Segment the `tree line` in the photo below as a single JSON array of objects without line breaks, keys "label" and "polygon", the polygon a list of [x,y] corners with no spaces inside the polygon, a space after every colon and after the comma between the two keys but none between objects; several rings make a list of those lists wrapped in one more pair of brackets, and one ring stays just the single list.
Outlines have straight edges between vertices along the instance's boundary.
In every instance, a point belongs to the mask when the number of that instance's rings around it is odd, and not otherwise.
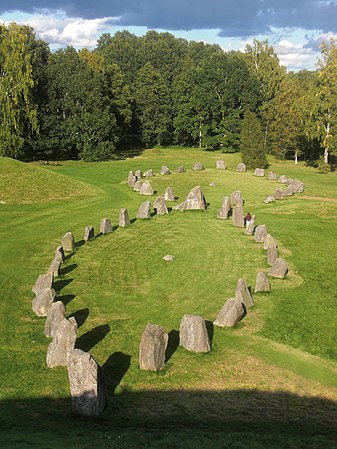
[{"label": "tree line", "polygon": [[323,172],[329,170],[330,157],[337,148],[337,50],[334,40],[322,45],[317,70],[286,73],[272,47],[265,41],[254,40],[243,52],[224,52],[220,46],[176,38],[169,33],[148,32],[140,38],[127,31],[101,35],[94,50],[83,49],[78,51],[70,46],[51,53],[47,43],[36,38],[32,28],[12,23],[0,26],[0,155],[26,160],[51,159],[82,159],[88,161],[109,160],[128,148],[173,145],[220,149],[224,152],[241,151],[243,161],[250,167],[266,167],[266,154],[273,154],[280,158],[300,158],[310,161],[317,160]]}]

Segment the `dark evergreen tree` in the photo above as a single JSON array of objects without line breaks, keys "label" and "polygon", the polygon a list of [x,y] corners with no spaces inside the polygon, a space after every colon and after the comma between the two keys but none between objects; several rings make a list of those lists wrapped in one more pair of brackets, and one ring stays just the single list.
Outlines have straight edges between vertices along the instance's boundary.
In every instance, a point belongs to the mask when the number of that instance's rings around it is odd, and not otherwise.
[{"label": "dark evergreen tree", "polygon": [[247,168],[255,169],[256,168],[266,168],[268,164],[266,157],[266,152],[264,146],[264,136],[260,122],[255,114],[247,109],[244,116],[240,138],[240,147],[242,162],[246,164]]}]

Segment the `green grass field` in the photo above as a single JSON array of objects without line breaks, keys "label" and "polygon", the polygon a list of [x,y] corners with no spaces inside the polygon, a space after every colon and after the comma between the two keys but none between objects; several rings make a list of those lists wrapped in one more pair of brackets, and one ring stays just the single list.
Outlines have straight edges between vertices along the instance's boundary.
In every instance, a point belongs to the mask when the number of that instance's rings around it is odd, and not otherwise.
[{"label": "green grass field", "polygon": [[[42,166],[0,158],[0,290],[1,294],[0,335],[0,448],[7,448],[179,448],[337,448],[337,306],[336,283],[337,247],[336,229],[337,209],[337,173],[323,175],[303,164],[270,160],[270,170],[305,181],[305,192],[279,202],[264,205],[263,198],[282,185],[275,181],[254,177],[252,172],[238,173],[234,170],[241,155],[195,150],[156,149],[144,151],[138,157],[106,163],[63,162],[61,166]],[[43,333],[45,319],[36,317],[31,308],[32,287],[38,275],[47,270],[62,237],[68,231],[72,231],[77,242],[76,252],[67,258],[54,287],[67,308],[67,316],[75,316],[79,326],[76,346],[91,353],[104,368],[108,382],[108,405],[99,420],[91,420],[72,416],[66,368],[46,369],[45,358],[49,341]],[[245,201],[244,210],[256,214],[256,224],[266,224],[269,232],[278,240],[280,253],[289,263],[289,272],[285,280],[271,279],[271,294],[254,294],[255,306],[235,329],[214,328],[212,353],[194,354],[176,346],[180,320],[184,314],[197,314],[212,322],[228,298],[233,297],[238,278],[245,277],[253,290],[257,271],[268,271],[266,251],[241,229],[233,227],[230,220],[217,220],[216,215],[223,197],[238,189],[242,190]],[[126,229],[118,228],[118,210],[125,206],[133,219],[140,204],[147,199],[128,187],[126,181],[129,170],[153,168],[156,173],[164,164],[173,169],[182,164],[188,169],[186,173],[155,177],[150,180],[158,194],[162,194],[167,186],[172,186],[179,203],[193,186],[200,185],[209,204],[208,211],[185,212],[172,211],[166,216],[154,216],[147,221],[136,220]],[[138,353],[140,338],[146,323],[162,324],[170,336],[170,357],[161,373],[151,373],[138,370]],[[112,234],[99,237],[99,221],[109,217],[116,228]],[[95,226],[96,237],[85,244],[82,240],[86,224]],[[215,170],[215,159],[224,159],[228,167],[226,171]],[[199,160],[206,166],[206,171],[193,172],[190,166]],[[174,254],[174,262],[166,263],[161,258],[166,254]],[[217,187],[208,186],[214,180]]]}]

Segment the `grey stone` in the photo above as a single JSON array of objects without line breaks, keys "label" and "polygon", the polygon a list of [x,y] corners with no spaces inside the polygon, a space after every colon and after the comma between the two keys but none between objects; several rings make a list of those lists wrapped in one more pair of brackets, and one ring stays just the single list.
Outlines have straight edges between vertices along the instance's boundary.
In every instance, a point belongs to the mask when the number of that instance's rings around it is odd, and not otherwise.
[{"label": "grey stone", "polygon": [[270,173],[269,171],[268,180],[277,180],[277,175],[276,173],[271,171]]},{"label": "grey stone", "polygon": [[139,192],[142,185],[142,181],[139,181],[137,180],[134,185],[133,188],[134,191],[138,191]]},{"label": "grey stone", "polygon": [[206,201],[201,189],[200,186],[195,186],[189,193],[187,197],[183,203],[180,209],[184,211],[189,210],[203,210],[207,209]]},{"label": "grey stone", "polygon": [[175,173],[182,173],[186,172],[186,170],[184,166],[179,166],[175,171]]},{"label": "grey stone", "polygon": [[210,182],[209,185],[211,187],[216,187],[216,183],[214,182]]},{"label": "grey stone", "polygon": [[168,342],[168,335],[165,331],[164,328],[155,324],[147,324],[142,336],[139,349],[139,365],[140,369],[144,370],[153,371],[159,371],[163,369],[165,362],[165,354]]},{"label": "grey stone", "polygon": [[250,235],[250,236],[254,234],[255,226],[255,215],[252,215],[250,221],[246,227],[244,234],[246,235]]},{"label": "grey stone", "polygon": [[285,260],[281,258],[277,258],[271,268],[269,272],[270,276],[283,279],[286,275],[288,271],[288,264]]},{"label": "grey stone", "polygon": [[172,206],[172,210],[181,210],[182,212],[182,208],[184,204],[184,202],[180,203],[176,205]]},{"label": "grey stone", "polygon": [[47,271],[47,273],[52,273],[54,277],[54,278],[59,276],[59,273],[62,262],[60,259],[55,257],[51,263]]},{"label": "grey stone", "polygon": [[148,169],[150,170],[145,171],[143,175],[143,177],[153,177],[154,175],[154,173],[152,169]]},{"label": "grey stone", "polygon": [[58,246],[56,249],[54,258],[58,260],[60,260],[60,262],[63,262],[65,259],[64,251],[62,246]]},{"label": "grey stone", "polygon": [[304,183],[301,181],[296,179],[294,180],[293,180],[291,184],[293,188],[294,193],[302,193],[304,190]]},{"label": "grey stone", "polygon": [[135,182],[137,181],[136,176],[135,176],[133,171],[129,171],[128,178],[128,186],[130,187],[134,187]]},{"label": "grey stone", "polygon": [[267,250],[267,261],[268,265],[272,266],[275,262],[278,257],[279,257],[278,250],[277,246],[273,246],[275,247],[268,247]]},{"label": "grey stone", "polygon": [[268,233],[265,237],[263,243],[264,250],[265,249],[267,249],[269,247],[278,246],[278,244],[277,240]]},{"label": "grey stone", "polygon": [[261,243],[265,241],[264,240],[267,234],[268,234],[266,225],[264,224],[262,225],[258,225],[255,230],[255,240],[257,243]]},{"label": "grey stone", "polygon": [[239,163],[236,168],[236,171],[239,172],[246,172],[246,165],[243,163]]},{"label": "grey stone", "polygon": [[67,365],[68,376],[70,385],[70,390],[73,413],[88,417],[98,417],[103,411],[106,403],[107,391],[106,379],[102,368],[90,354],[79,349],[75,349],[68,354]]},{"label": "grey stone", "polygon": [[108,234],[109,233],[113,232],[113,230],[111,220],[107,218],[102,218],[100,222],[100,232],[104,235]]},{"label": "grey stone", "polygon": [[280,190],[279,188],[275,190],[274,196],[276,200],[281,200],[285,199],[285,193],[281,188]]},{"label": "grey stone", "polygon": [[139,219],[149,219],[150,217],[150,209],[151,205],[150,201],[145,201],[145,202],[141,204],[138,210],[136,217]]},{"label": "grey stone", "polygon": [[227,300],[227,301],[219,312],[213,324],[220,327],[234,327],[245,315],[246,311],[244,305],[239,301],[234,298],[232,298]]},{"label": "grey stone", "polygon": [[55,336],[52,341],[49,345],[47,353],[46,362],[48,367],[51,368],[59,366],[67,366],[67,358],[68,354],[74,350],[76,339],[77,325],[75,317],[68,318],[70,319],[65,318],[61,321],[58,328]]},{"label": "grey stone", "polygon": [[243,206],[241,205],[235,205],[232,212],[232,222],[233,226],[239,227],[243,227],[245,226],[244,221],[244,215]]},{"label": "grey stone", "polygon": [[254,174],[254,176],[260,177],[264,177],[265,175],[264,169],[260,168],[256,168]]},{"label": "grey stone", "polygon": [[75,241],[72,233],[71,232],[67,232],[63,237],[61,243],[62,246],[64,251],[67,252],[73,252],[75,248]]},{"label": "grey stone", "polygon": [[243,205],[244,203],[242,192],[239,190],[232,192],[230,196],[230,204],[233,205]]},{"label": "grey stone", "polygon": [[62,301],[55,301],[51,306],[47,314],[47,319],[46,317],[44,332],[45,336],[54,338],[57,332],[59,326],[61,322],[65,317],[65,314],[66,310],[64,305]]},{"label": "grey stone", "polygon": [[224,197],[222,201],[222,205],[217,215],[217,218],[222,219],[228,219],[229,213],[231,211],[231,207],[229,197],[227,196],[225,197]]},{"label": "grey stone", "polygon": [[244,304],[247,309],[254,306],[254,302],[251,294],[247,286],[246,281],[244,278],[240,278],[238,281],[235,293],[235,299]]},{"label": "grey stone", "polygon": [[288,181],[287,177],[285,175],[281,175],[278,179],[278,182],[281,183],[286,184]]},{"label": "grey stone", "polygon": [[130,225],[130,221],[127,209],[125,208],[121,208],[119,212],[119,226],[121,227],[125,227],[129,225]]},{"label": "grey stone", "polygon": [[171,261],[172,261],[176,258],[172,255],[165,255],[163,258],[163,260],[168,262]]},{"label": "grey stone", "polygon": [[165,198],[162,196],[158,196],[154,203],[154,210],[155,210],[157,215],[163,215],[168,214],[168,210],[166,204]]},{"label": "grey stone", "polygon": [[32,308],[34,312],[37,316],[43,317],[47,316],[48,313],[51,308],[55,298],[56,294],[55,290],[51,288],[47,288],[40,290],[32,302]]},{"label": "grey stone", "polygon": [[141,170],[137,170],[135,173],[136,179],[138,181],[142,179],[142,172]]},{"label": "grey stone", "polygon": [[198,163],[194,163],[192,166],[192,170],[196,171],[200,171],[205,169],[204,165],[200,162],[196,162]]},{"label": "grey stone", "polygon": [[148,181],[144,181],[146,182],[143,182],[140,188],[140,194],[143,195],[148,196],[152,196],[154,194],[154,190],[150,182]]},{"label": "grey stone", "polygon": [[224,161],[222,160],[217,160],[216,163],[216,169],[221,170],[226,170],[227,167],[226,166]]},{"label": "grey stone", "polygon": [[294,188],[293,184],[290,184],[287,188],[284,193],[285,193],[286,196],[292,196],[295,192],[294,193]]},{"label": "grey stone", "polygon": [[94,237],[94,230],[93,226],[89,225],[88,224],[85,228],[84,236],[84,240],[87,241]]},{"label": "grey stone", "polygon": [[263,272],[258,272],[257,274],[255,288],[255,292],[269,292],[271,289],[270,283],[268,278],[266,274]]},{"label": "grey stone", "polygon": [[274,202],[275,200],[275,196],[273,195],[269,195],[266,197],[265,198],[263,202],[267,204],[271,202]]},{"label": "grey stone", "polygon": [[53,280],[53,273],[46,273],[48,274],[43,274],[38,277],[33,287],[32,288],[32,292],[36,294],[37,295],[39,291],[48,288],[52,288]]},{"label": "grey stone", "polygon": [[180,324],[179,341],[179,345],[190,351],[202,353],[210,352],[211,348],[208,334],[205,321],[201,316],[189,315],[185,315],[182,319]]},{"label": "grey stone", "polygon": [[175,199],[173,189],[172,187],[168,187],[165,189],[164,196],[165,200],[168,201],[175,201]]},{"label": "grey stone", "polygon": [[169,175],[171,173],[168,167],[164,165],[164,166],[161,167],[160,171],[160,175]]}]

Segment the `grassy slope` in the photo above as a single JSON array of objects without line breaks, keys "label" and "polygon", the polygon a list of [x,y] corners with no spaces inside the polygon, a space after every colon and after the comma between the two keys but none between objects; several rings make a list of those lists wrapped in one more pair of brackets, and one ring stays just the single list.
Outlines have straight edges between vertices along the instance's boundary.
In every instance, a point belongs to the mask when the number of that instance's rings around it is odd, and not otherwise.
[{"label": "grassy slope", "polygon": [[[38,198],[31,204],[18,206],[0,205],[0,257],[3,262],[0,277],[2,290],[1,341],[1,364],[4,376],[0,391],[5,408],[5,441],[8,447],[44,447],[47,438],[51,447],[67,447],[69,438],[73,447],[93,447],[98,437],[101,447],[142,447],[148,443],[153,447],[187,447],[183,432],[169,432],[172,427],[201,429],[186,440],[196,447],[334,447],[337,438],[324,434],[324,425],[335,426],[337,389],[336,370],[337,346],[333,316],[336,303],[334,295],[336,242],[333,238],[337,211],[336,175],[323,176],[306,167],[273,162],[272,168],[281,174],[302,179],[306,182],[306,193],[281,202],[264,206],[262,199],[280,184],[255,177],[251,173],[238,174],[234,171],[239,155],[222,155],[191,150],[153,150],[131,160],[97,164],[69,162],[59,167],[21,166],[39,173],[39,192],[48,189],[50,180],[60,179],[68,199],[41,203]],[[116,225],[119,207],[127,207],[132,218],[144,199],[128,188],[125,181],[129,170],[153,168],[156,172],[164,162],[169,168],[184,164],[189,168],[197,160],[203,161],[207,169],[203,172],[156,177],[151,181],[159,194],[170,184],[181,200],[194,185],[200,184],[210,205],[208,212],[182,214],[176,211],[165,217],[155,217],[149,222],[137,221],[131,226],[78,247],[76,254],[68,259],[56,287],[67,306],[68,314],[74,314],[80,324],[78,346],[92,353],[108,374],[110,402],[101,422],[86,424],[88,435],[85,439],[82,434],[83,420],[69,418],[68,388],[65,369],[45,369],[45,355],[48,343],[43,334],[43,319],[37,319],[31,310],[31,286],[38,274],[46,270],[62,235],[70,229],[80,242],[85,224],[94,224],[97,231],[99,219],[107,215]],[[212,321],[225,300],[233,295],[237,279],[244,275],[253,287],[257,270],[267,268],[265,253],[261,247],[228,222],[218,221],[215,217],[222,197],[240,188],[246,201],[245,209],[256,214],[258,224],[266,223],[270,232],[279,240],[281,254],[290,262],[290,273],[286,280],[273,280],[271,295],[255,295],[256,306],[235,330],[215,329],[212,354],[195,355],[178,348],[160,374],[138,372],[137,361],[139,338],[147,322],[161,323],[168,331],[177,330],[183,313],[197,313]],[[130,428],[162,427],[160,434],[134,434]],[[214,171],[215,159],[223,157],[230,169],[225,172]],[[173,264],[165,264],[160,257],[171,253],[177,256]],[[299,437],[297,422],[308,429],[305,437]],[[129,431],[111,431],[112,422],[119,429],[127,427]],[[89,195],[70,198],[79,193],[78,186]],[[202,429],[207,426],[213,429],[212,436]],[[217,188],[208,187],[209,181],[216,181]],[[27,423],[19,433],[18,423]],[[27,198],[21,195],[21,204]]]}]

